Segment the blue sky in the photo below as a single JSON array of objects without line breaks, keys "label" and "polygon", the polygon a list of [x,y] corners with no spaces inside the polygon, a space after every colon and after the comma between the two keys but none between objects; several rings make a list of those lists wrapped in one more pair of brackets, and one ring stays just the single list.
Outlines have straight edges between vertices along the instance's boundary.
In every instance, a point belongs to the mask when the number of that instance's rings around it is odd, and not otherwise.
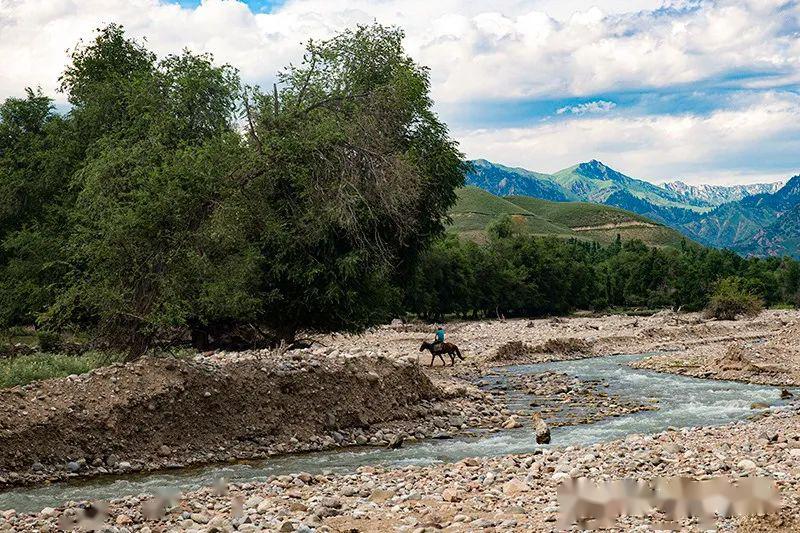
[{"label": "blue sky", "polygon": [[143,37],[159,55],[187,47],[238,67],[248,83],[270,84],[281,67],[302,57],[302,41],[324,38],[355,24],[375,21],[404,27],[408,54],[431,69],[432,93],[437,109],[468,156],[549,172],[595,157],[628,174],[657,182],[679,178],[691,182],[730,183],[780,180],[800,172],[800,11],[797,0],[396,0],[80,0],[8,0],[0,4],[0,54],[5,60],[0,75],[0,98],[20,93],[26,85],[39,85],[58,100],[57,77],[68,59],[65,51],[102,24],[119,21],[136,37]]},{"label": "blue sky", "polygon": [[[242,3],[247,5],[254,13],[267,13],[283,4],[285,0],[247,0]],[[174,3],[187,8],[196,8],[201,4],[201,0],[175,0]]]}]

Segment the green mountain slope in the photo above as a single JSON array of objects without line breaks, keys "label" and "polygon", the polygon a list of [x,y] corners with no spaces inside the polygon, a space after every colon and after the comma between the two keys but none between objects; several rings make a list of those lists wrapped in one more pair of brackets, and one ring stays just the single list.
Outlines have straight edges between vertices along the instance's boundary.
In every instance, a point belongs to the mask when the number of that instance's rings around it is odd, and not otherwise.
[{"label": "green mountain slope", "polygon": [[698,241],[709,246],[720,248],[732,246],[733,243],[753,238],[757,234],[765,227],[774,222],[776,216],[775,211],[767,207],[751,206],[744,205],[740,202],[732,202],[721,206],[706,215],[686,224],[685,229]]},{"label": "green mountain slope", "polygon": [[685,229],[701,243],[716,247],[729,247],[745,255],[763,256],[774,255],[785,255],[800,256],[800,235],[797,231],[800,205],[800,176],[795,176],[776,192],[769,194],[759,194],[723,205],[685,225]]},{"label": "green mountain slope", "polygon": [[611,168],[596,160],[592,160],[557,172],[552,176],[555,182],[582,199],[595,202],[602,202],[615,192],[619,190],[624,190],[636,197],[661,206],[676,207],[700,211],[702,208],[688,204],[676,193],[645,181],[629,177]]},{"label": "green mountain slope", "polygon": [[[507,198],[512,203],[557,225],[565,226],[582,237],[603,239],[604,235],[590,235],[588,230],[575,231],[570,219],[579,213],[590,219],[600,220],[611,213],[596,210],[590,213],[582,202],[617,207],[630,215],[634,213],[648,220],[665,225],[702,244],[720,248],[731,248],[747,255],[763,256],[776,254],[800,256],[800,245],[796,244],[795,206],[800,205],[800,175],[783,184],[761,184],[723,187],[717,186],[691,186],[677,182],[660,186],[627,176],[595,160],[575,165],[552,174],[545,174],[495,164],[485,160],[473,161],[473,170],[467,174],[467,183],[502,196],[515,195]],[[530,197],[567,203],[577,201],[579,206],[560,219],[554,213],[567,212],[566,208],[551,209],[549,213],[534,209],[535,202],[518,198]],[[637,236],[655,242],[675,243],[674,233],[662,233],[660,241],[640,228]],[[622,228],[621,234],[634,233],[632,228]],[[741,197],[735,201],[723,202],[726,197]],[[481,221],[473,221],[473,226],[478,229]]]},{"label": "green mountain slope", "polygon": [[504,215],[511,216],[519,225],[522,232],[534,235],[551,235],[567,237],[576,237],[577,235],[565,226],[555,224],[538,215],[534,214],[503,198],[476,187],[469,186],[457,190],[458,201],[455,206],[451,209],[450,214],[452,221],[451,230],[463,235],[480,239],[484,236],[487,225]]},{"label": "green mountain slope", "polygon": [[791,256],[800,259],[800,203],[786,212],[775,222],[761,229],[749,239],[744,239],[734,244],[733,249],[744,255],[762,255]]},{"label": "green mountain slope", "polygon": [[534,172],[519,168],[508,167],[480,159],[471,162],[473,169],[467,175],[467,184],[481,188],[499,196],[515,195],[526,195],[549,200],[560,201],[575,199],[559,185],[552,180],[550,175]]},{"label": "green mountain slope", "polygon": [[561,238],[575,238],[609,244],[615,240],[618,234],[625,240],[639,239],[653,246],[678,246],[687,239],[674,230],[641,216],[616,208],[597,204],[578,202],[553,202],[525,196],[513,196],[502,198],[475,187],[466,187],[457,191],[459,201],[451,210],[452,225],[449,230],[478,241],[485,239],[486,226],[504,215],[510,216],[522,232],[533,235],[554,236]]}]

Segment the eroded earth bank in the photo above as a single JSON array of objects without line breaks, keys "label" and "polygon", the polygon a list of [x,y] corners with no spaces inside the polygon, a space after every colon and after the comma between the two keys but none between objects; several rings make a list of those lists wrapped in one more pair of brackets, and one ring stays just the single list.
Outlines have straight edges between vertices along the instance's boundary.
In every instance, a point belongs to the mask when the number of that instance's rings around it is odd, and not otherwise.
[{"label": "eroded earth bank", "polygon": [[[531,426],[530,412],[539,412],[551,427],[595,422],[659,407],[647,398],[616,398],[604,382],[583,382],[558,371],[496,380],[505,366],[615,354],[658,352],[636,366],[693,376],[737,380],[790,388],[798,382],[798,312],[768,311],[754,319],[727,322],[707,321],[696,315],[663,312],[650,317],[615,316],[525,321],[466,322],[448,325],[448,340],[458,344],[467,359],[453,367],[427,367],[431,357],[418,351],[420,343],[432,336],[428,326],[398,324],[377,329],[364,335],[323,337],[321,346],[280,355],[258,352],[205,354],[192,360],[150,359],[0,392],[0,482],[6,487],[109,473],[119,474],[241,459],[261,459],[288,452],[363,446],[413,446],[415,441],[483,432],[523,431]],[[596,480],[681,475],[696,477],[770,476],[777,481],[782,499],[781,511],[768,517],[720,520],[719,527],[744,530],[790,530],[797,527],[800,462],[800,417],[791,401],[779,409],[753,409],[754,419],[717,427],[679,428],[590,445],[559,446],[557,439],[531,454],[465,459],[456,463],[388,468],[364,466],[354,473],[301,472],[184,493],[174,501],[153,500],[151,496],[128,496],[110,501],[106,528],[122,531],[151,530],[253,531],[258,529],[341,531],[516,529],[550,531],[556,529],[556,486],[566,478],[586,476]],[[86,516],[86,501],[75,501],[28,513],[5,510],[0,515],[0,530],[53,530]],[[663,518],[657,514],[620,521],[619,529],[645,528]],[[538,399],[520,411],[511,401],[521,391]],[[147,502],[157,502],[164,513],[148,514]],[[584,408],[575,416],[574,405]]]}]

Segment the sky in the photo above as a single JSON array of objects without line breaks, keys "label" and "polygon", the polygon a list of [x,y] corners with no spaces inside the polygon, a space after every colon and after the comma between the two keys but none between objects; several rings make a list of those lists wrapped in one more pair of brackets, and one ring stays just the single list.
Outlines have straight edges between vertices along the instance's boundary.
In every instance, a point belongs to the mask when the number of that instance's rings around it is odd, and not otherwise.
[{"label": "sky", "polygon": [[71,50],[81,38],[90,39],[95,28],[111,22],[122,23],[133,37],[146,39],[149,47],[163,56],[187,48],[197,52],[212,52],[218,62],[236,66],[246,82],[269,86],[279,68],[302,57],[303,43],[312,38],[321,40],[356,24],[376,21],[404,28],[408,54],[430,68],[435,108],[467,156],[550,173],[583,161],[598,159],[624,173],[654,182],[680,179],[687,182],[725,184],[783,180],[800,172],[800,0],[248,0],[0,0],[0,99],[22,95],[25,86],[40,87],[55,98],[60,109],[66,109],[64,96],[54,90]]}]

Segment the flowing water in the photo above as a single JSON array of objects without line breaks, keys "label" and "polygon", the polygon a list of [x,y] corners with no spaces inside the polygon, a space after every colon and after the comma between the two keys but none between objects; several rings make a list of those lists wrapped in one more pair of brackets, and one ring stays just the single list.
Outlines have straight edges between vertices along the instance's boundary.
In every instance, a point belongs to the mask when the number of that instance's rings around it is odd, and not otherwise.
[{"label": "flowing water", "polygon": [[[234,482],[263,480],[269,476],[293,472],[351,472],[362,465],[398,466],[427,464],[456,461],[466,457],[487,456],[529,452],[544,445],[537,445],[531,428],[520,428],[496,433],[480,432],[464,437],[446,440],[429,440],[394,450],[370,447],[282,456],[254,463],[219,465],[121,477],[109,477],[16,490],[0,493],[0,509],[14,508],[18,511],[37,511],[47,506],[56,506],[68,500],[104,499],[143,493],[164,493],[210,486],[222,477]],[[627,398],[658,399],[659,410],[640,412],[591,424],[552,428],[552,446],[586,445],[636,434],[656,433],[671,427],[686,427],[716,425],[744,419],[753,413],[750,407],[753,402],[764,402],[774,406],[781,405],[780,388],[700,379],[629,368],[626,364],[645,355],[610,356],[570,361],[505,367],[485,380],[495,386],[504,382],[504,376],[549,371],[563,372],[585,380],[602,380],[610,385],[605,391]],[[508,393],[510,408],[527,407],[530,397],[520,393]]]}]

